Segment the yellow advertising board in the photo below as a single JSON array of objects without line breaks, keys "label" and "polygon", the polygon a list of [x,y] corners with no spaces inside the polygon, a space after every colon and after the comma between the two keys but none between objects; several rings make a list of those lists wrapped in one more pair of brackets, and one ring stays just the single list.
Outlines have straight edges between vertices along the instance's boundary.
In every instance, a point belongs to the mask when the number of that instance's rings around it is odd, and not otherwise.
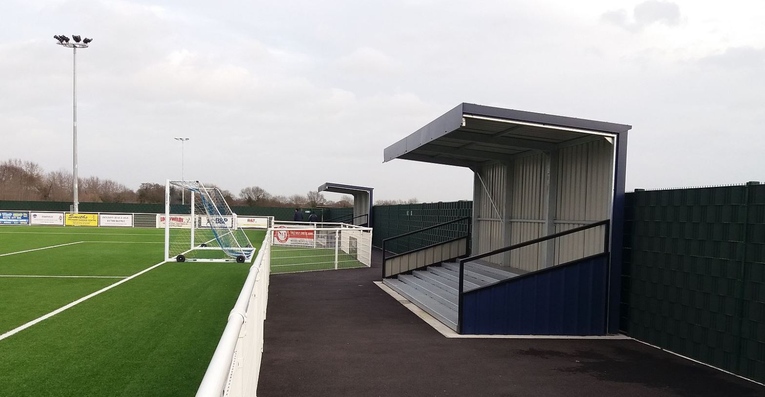
[{"label": "yellow advertising board", "polygon": [[65,219],[65,226],[85,226],[98,227],[98,214],[89,214],[81,213],[75,214],[67,213]]}]

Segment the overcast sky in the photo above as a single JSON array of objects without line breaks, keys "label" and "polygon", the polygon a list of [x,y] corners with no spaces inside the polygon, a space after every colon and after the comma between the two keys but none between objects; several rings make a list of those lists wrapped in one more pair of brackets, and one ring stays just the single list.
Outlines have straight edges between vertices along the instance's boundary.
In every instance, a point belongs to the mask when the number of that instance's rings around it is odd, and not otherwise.
[{"label": "overcast sky", "polygon": [[95,38],[90,48],[77,51],[79,176],[112,179],[134,190],[142,183],[181,178],[181,144],[172,138],[186,136],[184,177],[216,184],[235,193],[248,186],[259,186],[274,195],[306,194],[326,182],[374,187],[375,199],[417,199],[421,202],[471,200],[472,176],[467,169],[400,160],[383,163],[383,150],[462,102],[632,125],[628,149],[627,188],[661,188],[765,181],[765,3],[761,0],[698,1],[548,0],[225,1],[4,0],[0,28],[0,161],[16,158],[36,162],[47,171],[72,170],[72,50],[55,45],[54,33]]}]

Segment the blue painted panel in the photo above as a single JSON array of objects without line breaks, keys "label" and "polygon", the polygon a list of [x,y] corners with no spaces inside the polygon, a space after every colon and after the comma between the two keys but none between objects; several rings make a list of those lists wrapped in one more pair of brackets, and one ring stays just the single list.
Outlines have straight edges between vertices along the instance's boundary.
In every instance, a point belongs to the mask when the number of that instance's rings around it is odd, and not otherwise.
[{"label": "blue painted panel", "polygon": [[493,286],[468,292],[463,295],[463,315],[461,333],[466,334],[566,335],[606,335],[607,271],[609,255],[603,254],[573,263],[521,276]]}]

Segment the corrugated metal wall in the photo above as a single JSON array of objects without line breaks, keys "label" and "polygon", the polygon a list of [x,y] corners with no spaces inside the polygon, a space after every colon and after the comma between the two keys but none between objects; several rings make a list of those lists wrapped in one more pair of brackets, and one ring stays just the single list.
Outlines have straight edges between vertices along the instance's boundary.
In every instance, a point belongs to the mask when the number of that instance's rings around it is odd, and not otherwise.
[{"label": "corrugated metal wall", "polygon": [[[594,137],[549,153],[538,153],[514,159],[511,163],[496,163],[484,166],[477,177],[475,185],[476,219],[474,246],[480,253],[527,241],[594,222],[610,218],[613,187],[613,144],[604,137]],[[491,262],[528,271],[536,270],[601,252],[604,227],[564,238],[548,244],[540,244],[516,250],[509,254],[498,255],[488,258]]]},{"label": "corrugated metal wall", "polygon": [[765,382],[765,185],[742,186],[639,192],[627,194],[625,239],[621,315],[621,329],[632,337],[760,382]]},{"label": "corrugated metal wall", "polygon": [[[548,200],[547,199],[549,187],[549,155],[539,153],[533,155],[520,158],[514,162],[511,191],[512,198],[511,210],[508,217],[509,245],[516,244],[541,237],[546,235],[546,216]],[[529,271],[537,270],[544,254],[543,246],[535,245],[514,251],[503,261],[506,266],[509,259],[509,266]]]},{"label": "corrugated metal wall", "polygon": [[[474,209],[474,225],[473,252],[478,253],[488,252],[508,245],[504,242],[505,231],[505,225],[504,221],[507,215],[508,195],[508,165],[496,163],[491,165],[483,167],[476,177],[475,186],[476,207]],[[501,262],[501,258],[490,257],[486,259],[495,262]]]},{"label": "corrugated metal wall", "polygon": [[[558,185],[555,221],[555,233],[610,218],[611,212],[613,181],[613,144],[603,137],[599,137],[592,141],[561,149],[559,153],[558,172]],[[602,252],[602,229],[593,229],[586,233],[576,234],[561,240],[555,250],[555,264]]]}]

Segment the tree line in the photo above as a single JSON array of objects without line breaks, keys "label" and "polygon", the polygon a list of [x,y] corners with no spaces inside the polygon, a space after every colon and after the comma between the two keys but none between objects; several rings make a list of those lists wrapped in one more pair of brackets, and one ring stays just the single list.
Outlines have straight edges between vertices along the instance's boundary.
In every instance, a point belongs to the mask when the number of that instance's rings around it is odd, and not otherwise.
[{"label": "tree line", "polygon": [[[46,172],[35,162],[13,159],[0,162],[0,200],[9,201],[49,201],[64,202],[72,200],[73,174],[63,170]],[[80,202],[138,203],[157,204],[165,203],[165,184],[149,182],[143,183],[135,191],[116,181],[94,177],[78,178],[78,198]],[[230,206],[277,207],[352,207],[354,198],[345,194],[337,201],[327,200],[321,192],[309,191],[306,195],[295,194],[290,196],[272,195],[259,186],[244,187],[237,195],[225,189],[220,189]],[[181,203],[182,199],[180,190],[171,188],[171,203]],[[204,183],[208,187],[218,187],[213,184]]]}]

